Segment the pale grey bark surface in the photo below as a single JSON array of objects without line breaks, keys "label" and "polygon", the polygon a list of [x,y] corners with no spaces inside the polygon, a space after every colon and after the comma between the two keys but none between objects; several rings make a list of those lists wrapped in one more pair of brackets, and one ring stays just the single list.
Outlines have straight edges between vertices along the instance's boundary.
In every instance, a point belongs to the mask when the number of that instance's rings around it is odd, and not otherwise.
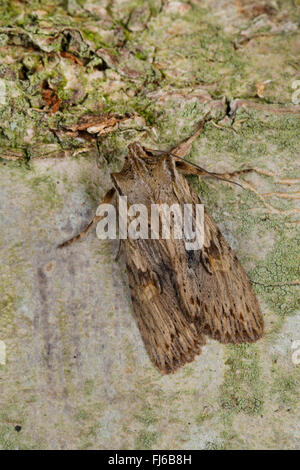
[{"label": "pale grey bark surface", "polygon": [[[299,1],[259,1],[147,2],[74,0],[66,2],[3,2],[0,33],[0,186],[1,209],[0,214],[0,340],[6,347],[6,357],[0,361],[0,448],[5,449],[112,449],[299,448],[299,368],[296,351],[300,341],[299,304],[299,105],[294,82],[300,79],[299,48]],[[229,347],[210,340],[199,358],[172,376],[160,376],[147,357],[132,311],[124,260],[115,261],[119,243],[99,241],[93,230],[83,242],[58,251],[56,245],[75,234],[89,222],[110,184],[109,172],[121,167],[128,143],[136,139],[152,148],[169,149],[193,132],[200,119],[209,109],[214,117],[196,141],[189,158],[211,171],[230,171],[254,166],[259,172],[237,179],[246,190],[210,179],[191,181],[254,282],[266,323],[266,337],[256,344]],[[97,151],[95,134],[78,129],[84,115],[115,113],[123,117],[127,111],[132,114],[106,135],[99,133]]]}]

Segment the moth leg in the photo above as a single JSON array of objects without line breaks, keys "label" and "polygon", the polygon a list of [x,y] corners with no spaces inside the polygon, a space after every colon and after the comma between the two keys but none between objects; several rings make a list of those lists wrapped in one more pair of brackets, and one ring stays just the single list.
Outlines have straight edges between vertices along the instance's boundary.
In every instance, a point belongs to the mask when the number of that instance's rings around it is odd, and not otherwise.
[{"label": "moth leg", "polygon": [[181,161],[177,161],[176,164],[177,169],[186,175],[208,176],[213,177],[221,178],[225,180],[229,178],[243,174],[246,174],[256,170],[249,168],[250,169],[245,169],[239,170],[232,172],[216,173],[218,172],[209,172],[199,167],[193,165],[188,162]]},{"label": "moth leg", "polygon": [[[219,177],[226,178],[224,179],[229,178],[240,175],[249,173],[256,170],[249,168],[248,169],[244,169],[235,171],[233,172],[215,173],[212,175]],[[208,174],[207,176],[209,176]]]},{"label": "moth leg", "polygon": [[[95,215],[90,223],[86,226],[84,230],[77,235],[57,246],[59,247],[56,248],[62,248],[71,244],[74,242],[84,238],[89,230],[103,217]],[[103,199],[101,204],[105,203],[109,203],[112,199],[115,193],[115,188],[111,188],[106,194]]]},{"label": "moth leg", "polygon": [[198,136],[202,131],[203,130],[209,114],[209,111],[200,122],[196,130],[191,136],[180,143],[176,146],[174,147],[168,152],[159,151],[151,149],[144,147],[144,150],[153,154],[154,155],[160,155],[163,153],[172,155],[173,157],[177,157],[181,159],[183,159],[190,151],[193,143]]},{"label": "moth leg", "polygon": [[209,112],[208,112],[200,122],[196,131],[187,139],[183,141],[178,145],[172,149],[170,153],[181,158],[184,158],[189,152],[191,150],[192,144],[204,128]]},{"label": "moth leg", "polygon": [[192,165],[188,162],[182,161],[176,161],[176,166],[177,170],[178,170],[185,175],[196,175],[198,176],[207,175],[207,173],[206,171],[201,169],[198,167]]}]

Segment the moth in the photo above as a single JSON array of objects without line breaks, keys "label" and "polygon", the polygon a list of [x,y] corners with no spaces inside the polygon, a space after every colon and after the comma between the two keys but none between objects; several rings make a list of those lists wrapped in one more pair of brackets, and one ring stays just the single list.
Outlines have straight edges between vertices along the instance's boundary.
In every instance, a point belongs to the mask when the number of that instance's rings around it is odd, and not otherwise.
[{"label": "moth", "polygon": [[[154,365],[164,374],[172,373],[185,364],[191,362],[200,352],[207,336],[223,343],[243,343],[254,342],[263,336],[264,323],[258,302],[245,272],[235,254],[222,235],[216,224],[205,208],[204,213],[204,243],[201,249],[187,251],[183,239],[175,239],[172,231],[169,239],[129,239],[122,240],[127,269],[132,302],[138,326],[146,349]],[[150,208],[151,204],[177,204],[181,207],[185,204],[201,204],[200,198],[184,176],[190,174],[201,176],[209,174],[227,180],[228,176],[209,172],[184,160],[184,156],[189,152],[192,143],[204,127],[205,118],[195,133],[188,139],[169,152],[154,151],[144,147],[138,142],[130,143],[121,172],[111,174],[113,187],[106,195],[103,202],[108,203],[116,196],[127,196],[128,204],[140,203]],[[93,225],[99,221],[100,216],[96,216],[82,233],[59,246],[63,247],[83,237]]]}]

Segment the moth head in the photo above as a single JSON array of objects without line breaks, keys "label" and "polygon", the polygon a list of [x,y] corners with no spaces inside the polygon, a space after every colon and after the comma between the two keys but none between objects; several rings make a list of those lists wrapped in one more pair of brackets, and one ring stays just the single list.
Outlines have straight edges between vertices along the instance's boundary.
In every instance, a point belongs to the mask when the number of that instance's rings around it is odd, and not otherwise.
[{"label": "moth head", "polygon": [[123,168],[130,167],[134,171],[136,171],[140,176],[141,172],[143,173],[148,173],[149,169],[157,165],[157,157],[153,155],[151,151],[145,148],[138,142],[134,142],[128,145],[128,153],[127,157],[125,161],[125,167]]},{"label": "moth head", "polygon": [[138,142],[134,142],[128,145],[128,152],[127,159],[132,163],[136,163],[138,167],[139,165],[152,167],[155,166],[162,160],[166,157],[166,153],[159,151],[154,151],[143,146]]},{"label": "moth head", "polygon": [[132,160],[136,160],[141,158],[145,158],[146,154],[146,153],[142,146],[139,142],[134,142],[128,145],[128,158]]}]

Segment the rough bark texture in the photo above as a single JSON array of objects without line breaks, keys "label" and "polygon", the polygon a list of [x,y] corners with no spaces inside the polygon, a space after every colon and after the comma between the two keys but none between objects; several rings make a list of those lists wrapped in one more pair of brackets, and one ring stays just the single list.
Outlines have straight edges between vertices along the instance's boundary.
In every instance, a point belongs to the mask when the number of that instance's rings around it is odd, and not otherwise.
[{"label": "rough bark texture", "polygon": [[[0,247],[0,349],[6,346],[6,361],[0,361],[0,449],[48,448],[186,449],[223,448],[299,448],[299,369],[296,352],[300,338],[299,287],[299,163],[300,65],[299,0],[136,1],[52,0],[35,2],[2,0],[0,8],[0,157],[1,236]],[[190,179],[253,281],[266,323],[266,337],[255,345],[225,346],[211,340],[196,361],[171,376],[161,376],[149,362],[134,319],[123,258],[114,262],[118,244],[102,242],[91,232],[83,242],[58,252],[55,245],[76,233],[90,220],[109,184],[109,173],[121,168],[127,145],[136,139],[150,148],[169,149],[194,131],[198,121],[210,110],[214,117],[193,145],[189,158],[210,171],[231,171],[254,166],[258,171],[237,179],[246,190],[211,179]]]}]

